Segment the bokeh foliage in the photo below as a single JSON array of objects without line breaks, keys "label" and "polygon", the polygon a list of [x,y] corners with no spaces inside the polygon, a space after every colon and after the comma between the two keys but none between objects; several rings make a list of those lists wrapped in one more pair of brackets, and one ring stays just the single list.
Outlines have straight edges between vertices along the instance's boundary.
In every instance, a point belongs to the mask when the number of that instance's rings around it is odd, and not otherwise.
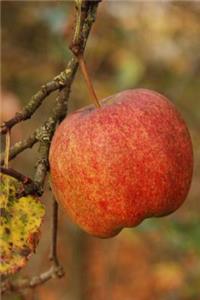
[{"label": "bokeh foliage", "polygon": [[[199,300],[200,292],[200,232],[199,228],[200,210],[200,88],[200,3],[196,2],[157,1],[153,2],[131,1],[103,1],[87,47],[86,58],[98,96],[102,98],[124,89],[141,87],[154,89],[168,96],[175,104],[186,120],[192,137],[195,163],[192,185],[186,202],[175,214],[164,218],[147,220],[137,228],[125,230],[115,239],[104,241],[86,237],[76,229],[72,228],[70,222],[66,227],[66,218],[61,211],[59,250],[69,281],[68,285],[65,281],[48,284],[37,293],[36,300],[53,296],[49,299],[112,299],[131,299],[146,300],[156,299]],[[2,78],[3,88],[18,96],[23,105],[39,86],[50,79],[65,67],[69,54],[68,46],[73,26],[73,3],[66,1],[10,2],[2,1]],[[82,77],[79,73],[74,84],[70,100],[70,110],[74,110],[89,103],[89,96]],[[51,95],[29,126],[34,128],[48,112],[55,98]],[[13,164],[22,170],[29,164],[30,170],[36,154],[35,148],[32,155],[24,154]],[[45,238],[38,254],[46,258],[47,242]],[[49,222],[46,218],[43,235],[48,235]],[[41,269],[41,259],[35,259],[34,263]],[[33,263],[25,272],[30,273],[34,268]],[[42,199],[48,203],[48,192]],[[83,279],[81,272],[85,274]]]}]

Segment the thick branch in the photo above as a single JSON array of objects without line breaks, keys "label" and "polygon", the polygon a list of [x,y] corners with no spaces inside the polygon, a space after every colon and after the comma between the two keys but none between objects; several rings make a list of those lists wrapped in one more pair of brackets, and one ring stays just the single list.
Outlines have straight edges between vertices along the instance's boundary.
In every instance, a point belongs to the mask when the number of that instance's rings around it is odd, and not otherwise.
[{"label": "thick branch", "polygon": [[[47,173],[49,168],[48,159],[48,155],[51,141],[57,124],[62,121],[62,119],[66,116],[67,112],[67,108],[68,100],[70,93],[71,86],[78,68],[78,63],[76,59],[72,58],[68,64],[68,66],[65,72],[67,74],[65,80],[66,78],[65,86],[60,91],[59,95],[56,100],[56,106],[53,111],[51,116],[47,122],[47,126],[39,130],[39,135],[40,145],[39,150],[40,154],[40,158],[37,163],[34,182],[38,183],[38,188],[42,191],[45,179]],[[83,52],[85,48],[88,36],[92,25],[95,19],[95,15],[98,2],[90,3],[88,10],[88,14],[86,18],[82,29],[82,33],[84,38],[82,43],[80,46]],[[38,140],[38,134],[37,137]]]},{"label": "thick branch", "polygon": [[34,178],[34,182],[37,184],[39,189],[41,189],[41,194],[43,191],[43,187],[46,175],[49,168],[48,157],[49,150],[52,137],[55,130],[56,125],[57,121],[54,117],[49,117],[48,121],[39,129],[36,136],[39,143],[39,152],[40,156],[36,164],[36,169]]}]

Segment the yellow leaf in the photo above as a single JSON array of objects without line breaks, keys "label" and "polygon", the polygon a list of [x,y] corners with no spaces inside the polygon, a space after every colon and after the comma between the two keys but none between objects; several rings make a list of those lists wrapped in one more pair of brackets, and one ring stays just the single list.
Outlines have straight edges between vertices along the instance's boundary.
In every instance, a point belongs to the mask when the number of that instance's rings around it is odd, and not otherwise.
[{"label": "yellow leaf", "polygon": [[[0,249],[1,253],[0,264],[0,274],[7,274],[16,272],[25,265],[32,252],[34,252],[40,236],[40,228],[45,212],[44,206],[41,204],[40,200],[30,195],[25,197],[17,198],[16,195],[22,188],[22,184],[15,179],[9,176],[1,174],[0,192],[0,221],[1,225],[0,230]],[[9,193],[7,193],[7,183],[9,180]],[[5,206],[5,201],[8,204]]]}]

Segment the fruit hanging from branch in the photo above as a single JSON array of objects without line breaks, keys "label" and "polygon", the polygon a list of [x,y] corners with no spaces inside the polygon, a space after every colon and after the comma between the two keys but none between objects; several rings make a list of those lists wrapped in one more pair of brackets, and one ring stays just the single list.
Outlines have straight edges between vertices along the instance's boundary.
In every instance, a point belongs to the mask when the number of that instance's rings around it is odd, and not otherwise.
[{"label": "fruit hanging from branch", "polygon": [[145,218],[166,216],[176,210],[184,201],[188,193],[191,181],[193,168],[193,157],[191,139],[186,125],[176,108],[167,98],[154,91],[142,89],[127,90],[107,98],[101,101],[101,109],[90,105],[67,116],[57,129],[52,142],[49,155],[52,188],[57,200],[74,222],[87,232],[95,236],[105,238],[115,236],[122,228],[138,226]]}]

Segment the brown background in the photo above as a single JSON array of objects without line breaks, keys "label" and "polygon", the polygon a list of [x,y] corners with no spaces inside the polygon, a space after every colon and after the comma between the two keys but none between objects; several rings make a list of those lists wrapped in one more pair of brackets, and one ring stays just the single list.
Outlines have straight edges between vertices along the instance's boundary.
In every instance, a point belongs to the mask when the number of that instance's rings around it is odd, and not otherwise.
[{"label": "brown background", "polygon": [[[167,2],[103,1],[98,12],[98,17],[87,45],[86,58],[98,96],[102,98],[124,89],[142,87],[154,89],[168,96],[175,104],[187,122],[193,140],[195,164],[192,185],[187,200],[177,212],[165,218],[147,220],[137,228],[123,230],[116,238],[105,240],[90,237],[74,226],[60,210],[58,251],[60,260],[66,272],[66,276],[60,280],[56,279],[31,292],[26,292],[24,296],[18,294],[6,295],[4,299],[65,300],[133,300],[200,300],[200,232],[199,228],[200,212],[200,40],[200,2]],[[2,118],[6,119],[27,102],[43,83],[48,81],[65,68],[70,53],[67,47],[72,29],[74,8],[72,2],[64,1],[22,1],[2,1],[2,79],[3,93],[1,101]],[[51,196],[48,190],[42,198],[47,211],[42,230],[42,236],[36,253],[25,268],[16,276],[38,274],[49,267],[48,257],[50,234],[49,224],[50,220]],[[44,103],[32,120],[17,126],[12,137],[13,142],[27,135],[42,122],[52,107],[56,94],[52,94]],[[70,111],[85,105],[89,102],[88,93],[81,75],[79,73],[74,83],[70,101]],[[32,176],[34,169],[34,163],[37,158],[37,146],[19,155],[11,165],[26,174]]]}]

